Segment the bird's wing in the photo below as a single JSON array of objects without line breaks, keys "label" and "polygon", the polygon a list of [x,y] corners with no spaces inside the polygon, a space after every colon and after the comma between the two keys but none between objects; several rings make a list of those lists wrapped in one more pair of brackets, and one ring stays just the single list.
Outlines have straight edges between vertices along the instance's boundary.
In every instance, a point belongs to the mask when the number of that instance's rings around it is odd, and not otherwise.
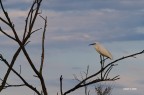
[{"label": "bird's wing", "polygon": [[106,48],[101,45],[98,45],[96,51],[97,49],[97,53],[98,52],[102,55],[111,59],[112,59],[112,55],[111,54]]}]

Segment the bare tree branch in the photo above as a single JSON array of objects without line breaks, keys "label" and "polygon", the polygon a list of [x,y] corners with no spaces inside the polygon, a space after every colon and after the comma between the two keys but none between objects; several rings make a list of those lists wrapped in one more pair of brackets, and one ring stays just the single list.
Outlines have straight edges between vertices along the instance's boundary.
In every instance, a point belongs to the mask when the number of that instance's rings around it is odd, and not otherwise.
[{"label": "bare tree branch", "polygon": [[60,89],[61,95],[63,95],[63,93],[62,88],[63,90],[62,82],[63,78],[61,74],[60,79]]},{"label": "bare tree branch", "polygon": [[[38,90],[27,82],[18,72],[11,67],[10,66],[7,60],[2,57],[4,56],[0,55],[0,60],[4,62],[9,68],[11,68],[12,71],[23,81],[25,85],[34,91],[39,95],[41,95]],[[1,90],[5,88],[7,86],[3,85],[5,86],[0,86],[2,87]],[[7,84],[5,79],[2,81],[5,81],[5,84]]]},{"label": "bare tree branch", "polygon": [[40,15],[41,19],[42,17],[45,22],[44,30],[43,30],[42,43],[42,49],[41,60],[40,71],[39,71],[41,75],[42,73],[42,72],[44,61],[44,54],[45,50],[44,52],[45,48],[44,47],[45,35],[47,24],[47,18],[48,17],[44,18],[41,16]]},{"label": "bare tree branch", "polygon": [[[11,70],[12,70],[12,68],[21,50],[21,48],[19,48],[15,53],[12,59],[11,64],[10,64],[8,69],[5,75],[2,83],[0,88],[0,92],[1,92],[6,83],[7,80]],[[7,63],[7,62],[6,61],[6,63]]]},{"label": "bare tree branch", "polygon": [[1,18],[1,20],[7,24],[12,30],[14,34],[16,39],[17,39],[17,42],[19,42],[19,38],[15,30],[14,25],[10,19],[9,15],[8,14],[5,10],[1,0],[0,0],[0,4],[3,12],[5,16],[8,21],[7,23],[4,19]]},{"label": "bare tree branch", "polygon": [[[2,83],[0,89],[1,92],[2,90],[5,86],[6,82],[11,71],[12,70],[25,84],[27,86],[37,93],[38,95],[42,95],[35,89],[37,88],[35,88],[28,83],[26,81],[22,76],[13,69],[13,66],[21,50],[22,50],[32,69],[38,77],[41,83],[42,89],[43,92],[41,92],[45,94],[43,95],[47,95],[47,90],[45,84],[44,79],[41,73],[39,73],[39,72],[36,68],[29,55],[25,48],[25,47],[27,43],[27,41],[33,33],[41,29],[42,28],[33,31],[33,27],[35,23],[37,17],[39,13],[39,9],[41,5],[42,0],[34,0],[34,1],[29,12],[27,17],[25,21],[26,22],[23,36],[23,40],[21,41],[19,40],[19,36],[18,36],[13,23],[12,22],[8,14],[5,10],[1,0],[0,1],[0,5],[2,8],[2,10],[7,20],[7,21],[2,18],[0,18],[0,20],[1,20],[11,28],[14,34],[15,38],[10,36],[10,35],[3,31],[1,32],[10,38],[14,40],[19,44],[19,48],[18,49],[14,55],[10,64],[11,65],[7,64],[8,65],[8,69],[5,75]],[[45,35],[46,28],[46,24],[45,26],[44,33],[43,35]],[[44,59],[44,56],[43,57]]]},{"label": "bare tree branch", "polygon": [[5,89],[11,87],[16,87],[27,86],[25,84],[22,84],[18,85],[8,85],[3,88]]},{"label": "bare tree branch", "polygon": [[9,25],[9,23],[7,21],[0,17],[0,20],[6,24]]},{"label": "bare tree branch", "polygon": [[4,31],[3,31],[1,27],[0,26],[0,31],[5,35],[11,39],[14,39],[12,40],[16,41],[16,39],[8,34]]},{"label": "bare tree branch", "polygon": [[26,34],[26,32],[29,30],[27,29],[29,25],[28,24],[28,23],[30,16],[31,13],[35,4],[36,3],[32,3],[31,7],[26,18],[25,23],[25,27],[23,37],[23,41],[24,41]]},{"label": "bare tree branch", "polygon": [[89,76],[81,81],[76,85],[74,87],[63,93],[63,95],[67,95],[67,94],[72,92],[82,87],[92,84],[104,81],[114,81],[120,79],[118,74],[117,76],[116,76],[112,78],[106,79],[108,78],[104,79],[103,78],[101,79],[95,79],[87,83],[85,83],[86,81],[93,78],[108,68],[108,67],[117,62],[127,58],[137,56],[135,55],[143,54],[144,53],[144,49],[143,51],[136,53],[123,57],[122,57],[111,62],[104,67],[96,73],[92,75]]},{"label": "bare tree branch", "polygon": [[37,31],[41,30],[43,28],[38,28],[40,29],[37,29],[31,32],[31,35]]}]

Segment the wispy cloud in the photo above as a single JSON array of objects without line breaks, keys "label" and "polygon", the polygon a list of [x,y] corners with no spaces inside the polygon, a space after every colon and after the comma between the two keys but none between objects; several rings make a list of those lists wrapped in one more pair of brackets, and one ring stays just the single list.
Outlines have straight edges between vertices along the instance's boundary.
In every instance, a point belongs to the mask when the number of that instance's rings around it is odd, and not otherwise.
[{"label": "wispy cloud", "polygon": [[[122,7],[127,5],[128,6],[134,5],[134,2],[130,2],[129,0],[124,0],[120,1],[116,0],[116,1],[112,0],[108,1],[94,1],[92,0],[88,1],[84,0],[84,1],[80,0],[76,1],[69,1],[63,0],[60,2],[57,0],[50,1],[52,0],[48,1],[45,1],[44,5],[45,7],[47,3],[48,9],[44,8],[44,10],[42,11],[45,16],[48,16],[48,23],[47,40],[52,41],[50,42],[57,41],[63,43],[70,41],[76,42],[83,41],[83,42],[88,41],[96,41],[94,40],[101,41],[117,41],[138,40],[143,40],[142,25],[143,21],[143,16],[144,14],[141,10],[144,8],[138,6],[139,2],[138,4],[136,3],[132,10],[134,11],[126,10],[122,9]],[[24,20],[27,14],[28,10],[28,9],[24,10],[20,9],[14,9],[16,8],[12,9],[9,9],[9,14],[12,18],[12,20],[16,23],[16,27],[17,29],[22,31],[25,23]],[[42,26],[42,23],[37,23],[36,27]],[[66,11],[58,10],[60,6],[64,8],[61,8]],[[75,7],[73,6],[69,6],[67,5],[72,5],[76,3]],[[82,7],[83,11],[78,9]],[[140,0],[142,5],[143,2],[144,4],[144,2]],[[23,2],[30,2],[28,1],[20,1]],[[91,5],[96,4],[95,7]],[[100,6],[96,5],[98,4],[102,5]],[[138,8],[136,11],[137,6]],[[17,0],[14,1],[17,2]],[[113,6],[110,5],[113,4]],[[105,5],[107,6],[102,6]],[[90,7],[85,7],[88,6]],[[71,7],[70,9],[68,8]],[[75,8],[77,9],[72,9]]]}]

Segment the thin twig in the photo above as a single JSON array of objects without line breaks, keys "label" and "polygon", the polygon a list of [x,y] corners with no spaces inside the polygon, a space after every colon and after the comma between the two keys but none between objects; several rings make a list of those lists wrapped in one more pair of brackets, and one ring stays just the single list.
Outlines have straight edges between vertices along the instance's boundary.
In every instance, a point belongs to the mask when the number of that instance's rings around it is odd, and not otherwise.
[{"label": "thin twig", "polygon": [[23,37],[23,42],[26,36],[27,29],[29,25],[28,24],[29,18],[35,4],[34,2],[31,6],[31,7],[26,18],[25,23],[25,27]]},{"label": "thin twig", "polygon": [[8,85],[3,88],[5,89],[9,87],[16,87],[27,86],[24,84],[20,84],[18,85]]},{"label": "thin twig", "polygon": [[6,24],[9,25],[9,23],[7,21],[0,17],[0,20]]},{"label": "thin twig", "polygon": [[45,35],[47,24],[47,16],[45,19],[41,16],[45,22],[44,27],[42,39],[42,48],[41,61],[40,70],[40,74],[42,74],[42,71],[44,62],[44,58],[45,56],[44,54],[45,50],[44,52],[45,48],[44,49],[45,42],[44,44],[45,40]]},{"label": "thin twig", "polygon": [[5,16],[8,21],[7,23],[4,19],[0,19],[7,24],[12,30],[15,36],[15,39],[18,39],[15,41],[19,42],[19,38],[15,30],[14,25],[11,20],[7,12],[5,11],[2,1],[0,1],[0,4],[3,12]]},{"label": "thin twig", "polygon": [[60,79],[60,89],[61,95],[63,95],[63,93],[62,88],[63,90],[62,82],[63,78],[61,74]]},{"label": "thin twig", "polygon": [[30,35],[31,35],[36,32],[42,29],[43,28],[38,28],[40,29],[37,29],[33,31],[32,31]]},{"label": "thin twig", "polygon": [[21,74],[21,64],[20,67],[20,73],[18,74]]},{"label": "thin twig", "polygon": [[1,27],[0,26],[0,31],[5,35],[11,39],[14,39],[12,40],[16,41],[16,39],[5,32],[3,31]]}]

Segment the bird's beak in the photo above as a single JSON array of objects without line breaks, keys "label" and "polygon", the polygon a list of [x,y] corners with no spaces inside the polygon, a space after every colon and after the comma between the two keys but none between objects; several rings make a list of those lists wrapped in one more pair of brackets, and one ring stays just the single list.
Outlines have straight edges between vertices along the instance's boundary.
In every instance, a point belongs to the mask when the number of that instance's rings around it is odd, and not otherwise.
[{"label": "bird's beak", "polygon": [[95,45],[97,43],[91,43],[93,44],[89,44],[89,47],[91,45]]}]

